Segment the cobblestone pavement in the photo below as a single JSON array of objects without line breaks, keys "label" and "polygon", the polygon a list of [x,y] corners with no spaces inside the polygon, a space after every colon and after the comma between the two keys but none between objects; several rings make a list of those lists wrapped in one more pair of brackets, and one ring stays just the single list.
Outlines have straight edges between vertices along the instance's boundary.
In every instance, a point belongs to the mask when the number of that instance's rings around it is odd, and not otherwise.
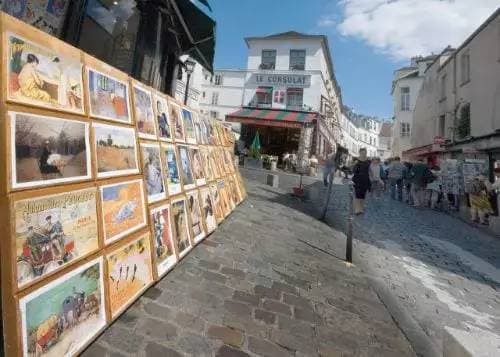
[{"label": "cobblestone pavement", "polygon": [[93,344],[84,352],[83,356],[260,356],[277,357],[286,356],[415,356],[412,348],[370,286],[363,272],[355,266],[350,267],[336,257],[343,255],[344,245],[342,235],[324,224],[293,208],[295,201],[280,191],[249,181],[248,185],[249,197],[219,228],[216,232],[196,248],[170,273],[153,287],[124,314]]}]

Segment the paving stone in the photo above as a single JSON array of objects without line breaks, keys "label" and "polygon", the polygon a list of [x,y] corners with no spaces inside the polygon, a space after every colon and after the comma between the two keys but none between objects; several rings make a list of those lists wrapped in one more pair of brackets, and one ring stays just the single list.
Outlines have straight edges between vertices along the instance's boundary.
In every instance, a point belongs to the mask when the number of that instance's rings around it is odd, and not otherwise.
[{"label": "paving stone", "polygon": [[222,267],[220,271],[222,274],[242,279],[245,278],[246,274],[244,271],[237,269],[225,267]]},{"label": "paving stone", "polygon": [[275,281],[273,281],[272,286],[273,289],[278,290],[291,294],[297,294],[297,289],[293,286],[279,282]]},{"label": "paving stone", "polygon": [[220,264],[215,262],[202,259],[201,259],[199,260],[198,261],[198,266],[204,268],[216,271],[220,269]]},{"label": "paving stone", "polygon": [[280,329],[294,335],[303,336],[307,338],[312,338],[314,335],[314,329],[309,323],[296,320],[281,314],[278,318],[278,325]]},{"label": "paving stone", "polygon": [[274,313],[259,309],[256,309],[255,312],[255,319],[265,322],[267,324],[274,324],[274,323],[276,320],[276,316]]},{"label": "paving stone", "polygon": [[265,357],[287,357],[293,355],[293,351],[289,351],[275,344],[268,341],[250,336],[248,340],[248,349],[252,352]]},{"label": "paving stone", "polygon": [[317,355],[317,349],[314,344],[314,340],[310,338],[307,338],[289,334],[280,330],[272,330],[270,340],[275,343],[289,350],[293,350],[302,352],[309,356]]},{"label": "paving stone", "polygon": [[276,289],[266,287],[261,285],[257,285],[254,289],[255,294],[264,297],[271,299],[278,300],[280,300],[281,296],[281,291]]},{"label": "paving stone", "polygon": [[133,329],[136,325],[138,320],[141,315],[141,313],[138,309],[130,308],[130,309],[126,311],[117,319],[115,323],[120,325],[126,328]]},{"label": "paving stone", "polygon": [[322,320],[320,316],[311,310],[307,309],[303,309],[295,307],[294,310],[294,316],[295,318],[300,320],[307,321],[314,324],[318,324],[322,323]]},{"label": "paving stone", "polygon": [[302,297],[293,295],[284,292],[283,297],[283,302],[289,305],[292,305],[299,308],[313,310],[313,307],[311,301]]},{"label": "paving stone", "polygon": [[205,323],[201,317],[192,315],[188,313],[182,311],[178,311],[173,321],[179,326],[183,328],[189,329],[195,331],[203,331],[205,326]]},{"label": "paving stone", "polygon": [[256,295],[241,291],[235,291],[233,295],[233,299],[239,301],[244,302],[256,307],[259,306],[260,301],[261,299],[261,295]]},{"label": "paving stone", "polygon": [[145,304],[143,308],[145,312],[153,317],[164,320],[167,320],[174,316],[173,315],[171,309],[165,306],[152,302],[149,302]]},{"label": "paving stone", "polygon": [[[221,284],[211,281],[205,286],[203,286],[203,289],[207,292],[219,297],[227,298],[233,295],[234,291],[235,290],[225,285]],[[199,286],[201,285],[200,283]]]},{"label": "paving stone", "polygon": [[114,348],[124,352],[133,354],[137,354],[141,347],[141,343],[143,340],[143,336],[139,335],[128,330],[120,326],[113,325],[112,327],[105,331],[101,338],[105,342]]},{"label": "paving stone", "polygon": [[243,331],[247,335],[251,335],[264,338],[268,336],[268,332],[271,328],[266,325],[259,323],[247,316],[240,316],[229,313],[224,315],[222,322],[223,325]]},{"label": "paving stone", "polygon": [[152,287],[151,287],[145,292],[143,296],[148,298],[152,300],[155,300],[162,295],[162,290],[155,286],[154,286]]},{"label": "paving stone", "polygon": [[146,357],[182,357],[182,354],[172,349],[153,342],[151,342],[146,345],[145,352]]},{"label": "paving stone", "polygon": [[[348,357],[355,356],[355,351],[346,351],[333,346],[328,345],[324,345],[319,347],[319,356],[322,357]],[[379,355],[382,356],[384,355]]]},{"label": "paving stone", "polygon": [[265,300],[263,304],[263,308],[272,312],[283,314],[291,316],[292,315],[292,311],[290,307],[291,306],[286,305],[286,304],[271,300]]},{"label": "paving stone", "polygon": [[216,357],[250,357],[250,355],[245,352],[238,350],[226,345],[224,345],[220,347],[220,348],[217,352]]},{"label": "paving stone", "polygon": [[252,311],[251,312],[251,308],[247,305],[243,303],[238,302],[229,300],[225,300],[224,305],[225,309],[232,313],[236,315],[243,316],[250,316]]},{"label": "paving stone", "polygon": [[209,343],[201,336],[193,334],[184,334],[184,336],[180,337],[176,343],[176,347],[186,353],[190,354],[194,356],[210,356],[212,355],[211,351],[211,347]]},{"label": "paving stone", "polygon": [[80,355],[83,357],[106,357],[110,356],[111,352],[104,347],[100,345],[97,343],[93,343]]},{"label": "paving stone", "polygon": [[161,321],[154,319],[150,318],[146,318],[141,320],[136,331],[137,332],[147,337],[161,341],[165,340],[170,341],[174,339],[177,335],[177,330],[176,326],[168,322]]},{"label": "paving stone", "polygon": [[204,240],[203,240],[201,244],[211,247],[216,248],[220,245],[219,244],[211,240],[207,239],[206,239]]},{"label": "paving stone", "polygon": [[210,338],[222,340],[225,344],[230,345],[236,347],[241,347],[244,341],[244,336],[242,332],[236,329],[225,326],[210,326],[207,332],[207,334]]},{"label": "paving stone", "polygon": [[203,278],[210,281],[213,281],[224,284],[226,282],[227,278],[223,275],[209,271],[204,271],[202,274]]},{"label": "paving stone", "polygon": [[215,296],[206,292],[198,290],[197,290],[190,292],[190,298],[199,302],[205,306],[215,307],[221,305],[221,300]]}]

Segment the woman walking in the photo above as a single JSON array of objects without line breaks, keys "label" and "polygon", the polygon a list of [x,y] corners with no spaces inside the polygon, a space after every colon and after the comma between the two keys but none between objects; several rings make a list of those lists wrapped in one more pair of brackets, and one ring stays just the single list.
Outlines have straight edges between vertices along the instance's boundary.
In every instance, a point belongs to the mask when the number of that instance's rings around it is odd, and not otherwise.
[{"label": "woman walking", "polygon": [[354,184],[355,193],[354,206],[354,210],[356,215],[364,214],[364,202],[367,192],[370,188],[370,163],[367,158],[367,152],[365,148],[359,149],[359,157],[356,163],[353,168],[353,176],[352,180]]}]

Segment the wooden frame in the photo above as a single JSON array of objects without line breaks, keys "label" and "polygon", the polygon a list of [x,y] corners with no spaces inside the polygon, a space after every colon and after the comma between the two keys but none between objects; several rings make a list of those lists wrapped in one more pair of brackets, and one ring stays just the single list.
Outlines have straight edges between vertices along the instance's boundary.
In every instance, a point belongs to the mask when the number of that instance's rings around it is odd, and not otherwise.
[{"label": "wooden frame", "polygon": [[[174,196],[179,194],[183,191],[182,182],[180,175],[179,164],[179,157],[176,148],[174,144],[163,144],[162,142],[161,146],[161,153],[163,160],[164,166],[165,180],[164,184],[167,190],[169,196]],[[180,182],[174,183],[170,183],[169,180],[171,180],[171,170],[176,170],[177,175],[176,179]],[[175,166],[173,166],[166,155],[167,151],[174,154],[175,160]]]},{"label": "wooden frame", "polygon": [[[176,145],[177,155],[179,160],[178,167],[180,170],[180,174],[183,191],[191,190],[196,187],[196,181],[193,173],[188,145],[183,144]],[[183,160],[183,152],[185,157],[184,157],[187,161],[184,167]],[[192,182],[186,182],[186,179],[190,177]]]},{"label": "wooden frame", "polygon": [[[187,208],[187,204],[186,197],[183,195],[171,201],[172,212],[171,213],[173,221],[173,230],[175,239],[174,240],[177,247],[179,260],[181,259],[192,250],[193,246],[191,231],[190,226],[190,220]],[[178,242],[180,241],[180,233],[178,229],[183,227],[178,227],[179,223],[176,219],[175,214],[176,205],[178,205],[181,201],[183,204],[183,214],[185,222],[186,233],[187,237],[186,238],[188,242],[186,247],[183,249],[178,246]]]},{"label": "wooden frame", "polygon": [[[170,111],[170,107],[169,102],[167,96],[154,90],[153,95],[153,107],[155,115],[157,136],[158,136],[158,140],[166,142],[173,142],[174,138],[173,125],[171,120]],[[160,123],[160,117],[164,114],[167,127],[167,135],[162,134],[165,130]],[[160,102],[162,106],[162,112],[158,107],[158,102]]]},{"label": "wooden frame", "polygon": [[[146,86],[132,79],[130,83],[132,103],[133,113],[139,138],[155,140],[157,139],[157,123],[155,119],[155,112],[153,109],[153,101],[152,88]],[[147,101],[142,104],[146,107],[139,108],[139,101]],[[145,115],[145,120],[140,119],[140,114]],[[151,128],[146,128],[145,125],[148,125],[148,121]]]},{"label": "wooden frame", "polygon": [[[172,213],[170,203],[163,203],[149,209],[150,214],[151,230],[153,246],[155,252],[153,252],[154,260],[154,264],[158,277],[162,277],[172,269],[177,263],[179,259],[179,253],[174,237],[174,228],[172,222]],[[173,254],[159,263],[159,248],[162,248],[157,244],[156,229],[156,225],[158,224],[162,225],[161,229],[167,229],[168,237],[167,239],[170,241],[172,251]],[[167,216],[168,222],[161,222],[164,218],[163,212],[167,210],[168,214]],[[159,218],[160,222],[155,221],[154,214],[160,214]],[[168,250],[168,243],[163,242],[161,243],[167,245]],[[165,224],[168,227],[164,227]]]},{"label": "wooden frame", "polygon": [[[200,194],[198,189],[191,190],[193,191],[186,192],[186,203],[190,224],[191,233],[193,244],[195,245],[202,241],[207,235],[206,225],[205,225],[203,216],[202,211]],[[197,211],[197,223],[194,219],[193,215],[193,211],[191,208],[191,198],[193,199],[194,209],[198,210]],[[195,231],[195,225],[199,225],[199,229],[198,227]]]},{"label": "wooden frame", "polygon": [[[147,195],[148,204],[149,204],[164,200],[167,198],[167,188],[165,185],[165,179],[164,168],[161,156],[161,145],[157,142],[140,142],[140,153],[142,165],[141,166],[144,177],[145,184]],[[150,194],[148,179],[151,170],[146,167],[147,164],[152,165],[151,163],[146,163],[146,161],[144,149],[148,149],[146,148],[151,148],[158,151],[159,177],[161,188],[160,192]],[[150,175],[154,175],[157,173],[153,171]],[[154,167],[153,170],[157,168]],[[151,153],[148,154],[151,155]]]}]

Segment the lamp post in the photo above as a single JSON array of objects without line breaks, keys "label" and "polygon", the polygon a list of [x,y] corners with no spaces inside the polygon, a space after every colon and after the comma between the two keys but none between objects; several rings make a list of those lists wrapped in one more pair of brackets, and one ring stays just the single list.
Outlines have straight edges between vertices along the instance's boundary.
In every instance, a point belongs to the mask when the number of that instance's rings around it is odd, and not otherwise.
[{"label": "lamp post", "polygon": [[189,93],[189,87],[191,76],[194,70],[194,68],[196,64],[195,62],[188,59],[186,60],[185,60],[183,64],[187,75],[186,85],[184,101],[184,105],[188,105],[187,104]]}]

